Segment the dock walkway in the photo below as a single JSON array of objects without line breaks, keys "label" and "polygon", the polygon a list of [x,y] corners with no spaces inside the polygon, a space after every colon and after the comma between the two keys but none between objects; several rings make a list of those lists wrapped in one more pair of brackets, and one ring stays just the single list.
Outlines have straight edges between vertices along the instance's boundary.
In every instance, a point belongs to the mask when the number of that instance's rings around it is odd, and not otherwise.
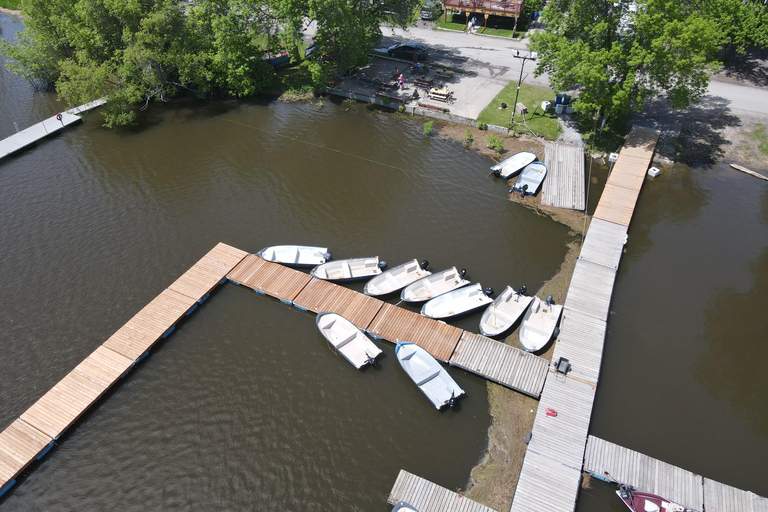
[{"label": "dock walkway", "polygon": [[212,289],[225,281],[225,276],[248,254],[224,244],[219,244],[133,317],[113,335],[95,350],[4,430],[0,434],[0,496],[14,485],[19,474],[33,462],[43,457],[52,447],[55,441],[107,391],[131,369],[159,340],[169,335],[178,322],[191,313],[208,297]]},{"label": "dock walkway", "polygon": [[[44,138],[54,134],[68,126],[82,120],[79,114],[97,107],[105,103],[107,99],[101,99],[79,106],[48,118],[0,141],[0,160],[29,146]],[[57,115],[61,115],[61,120],[57,119]]]},{"label": "dock walkway", "polygon": [[407,503],[421,512],[495,512],[495,511],[472,500],[410,473],[405,470],[401,470],[388,497],[388,503],[394,505],[401,501]]},{"label": "dock walkway", "polygon": [[[543,388],[530,442],[528,446],[510,512],[560,511],[570,512],[574,509],[578,494],[591,415],[600,369],[612,291],[630,220],[658,139],[658,132],[633,127],[608,180],[578,258],[565,300],[559,335],[553,353],[553,363],[566,358],[571,366],[567,373],[558,373],[551,369]],[[547,415],[548,410],[556,410],[556,416]]]},{"label": "dock walkway", "polygon": [[544,162],[547,168],[547,175],[542,185],[541,205],[584,211],[586,207],[585,180],[585,159],[583,147],[560,143],[554,143],[545,145],[545,158]]}]

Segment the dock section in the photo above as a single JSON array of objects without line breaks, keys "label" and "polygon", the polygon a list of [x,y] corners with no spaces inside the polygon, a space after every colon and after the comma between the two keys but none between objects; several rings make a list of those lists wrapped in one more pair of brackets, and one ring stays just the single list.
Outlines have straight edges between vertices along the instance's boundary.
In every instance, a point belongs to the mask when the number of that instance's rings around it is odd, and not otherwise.
[{"label": "dock section", "polygon": [[472,500],[404,470],[401,470],[388,497],[388,503],[394,505],[401,501],[410,505],[420,512],[495,512],[495,511]]},{"label": "dock section", "polygon": [[82,120],[79,114],[97,107],[105,103],[107,99],[101,99],[74,108],[50,117],[0,141],[0,160],[29,146],[44,138],[54,134],[68,126]]},{"label": "dock section", "polygon": [[584,211],[586,207],[585,179],[585,159],[583,147],[560,143],[546,144],[545,151],[545,164],[547,168],[547,175],[542,185],[541,205]]},{"label": "dock section", "polygon": [[178,322],[197,308],[198,304],[205,300],[213,288],[224,281],[227,275],[247,254],[224,244],[219,244],[154,299],[23,413],[0,434],[0,496],[13,486],[19,474],[35,460],[45,455],[57,439],[144,356],[154,344],[172,332]]},{"label": "dock section", "polygon": [[[598,381],[612,293],[619,262],[626,239],[627,229],[658,139],[659,132],[633,127],[608,180],[578,258],[565,300],[558,338],[553,351],[553,363],[543,387],[530,442],[527,449],[510,512],[572,512],[577,500],[592,409]],[[563,360],[562,371],[555,371],[555,367]]]}]

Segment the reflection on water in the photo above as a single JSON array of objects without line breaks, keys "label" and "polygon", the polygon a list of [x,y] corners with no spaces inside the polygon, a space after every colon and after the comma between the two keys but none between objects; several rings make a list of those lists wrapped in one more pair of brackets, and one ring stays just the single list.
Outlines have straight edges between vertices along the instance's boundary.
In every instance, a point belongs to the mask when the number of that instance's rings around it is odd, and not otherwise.
[{"label": "reflection on water", "polygon": [[[768,438],[768,402],[764,394],[768,388],[768,374],[764,366],[765,336],[768,331],[768,318],[765,307],[768,302],[768,249],[750,267],[754,276],[753,286],[747,291],[740,293],[731,288],[727,288],[714,295],[705,313],[705,321],[701,335],[708,349],[697,359],[694,375],[715,399],[728,401],[734,412],[749,422],[758,432],[759,436]],[[744,375],[739,379],[732,379],[733,375]]]}]

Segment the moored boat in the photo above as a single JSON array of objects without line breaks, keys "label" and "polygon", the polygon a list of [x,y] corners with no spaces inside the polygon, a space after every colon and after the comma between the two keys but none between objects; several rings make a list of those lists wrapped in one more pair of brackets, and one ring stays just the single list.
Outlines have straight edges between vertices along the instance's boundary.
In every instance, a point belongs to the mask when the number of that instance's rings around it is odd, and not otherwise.
[{"label": "moored boat", "polygon": [[535,153],[528,151],[523,151],[513,155],[493,166],[491,168],[494,174],[503,178],[507,179],[514,176],[529,164],[537,160],[537,156]]},{"label": "moored boat", "polygon": [[559,332],[557,325],[562,309],[562,305],[555,305],[550,294],[545,301],[541,301],[538,297],[534,297],[531,306],[526,312],[519,329],[519,340],[523,349],[529,352],[536,352],[542,349],[553,337],[557,337]]},{"label": "moored boat", "polygon": [[373,257],[355,258],[331,261],[317,266],[310,271],[311,275],[319,279],[338,281],[342,281],[364,279],[381,274],[383,269],[387,266],[386,261],[379,261],[378,255]]},{"label": "moored boat", "polygon": [[523,195],[536,195],[546,176],[547,170],[546,165],[543,163],[538,161],[529,164],[524,168],[522,170],[510,193],[513,191],[520,193]]},{"label": "moored boat", "polygon": [[658,495],[646,492],[636,490],[632,487],[627,485],[620,485],[620,488],[616,492],[619,497],[632,512],[694,512],[694,510],[670,501]]},{"label": "moored boat", "polygon": [[376,357],[382,352],[368,337],[349,320],[338,314],[330,312],[322,312],[317,315],[316,323],[321,333],[336,350],[340,353],[354,366],[360,369],[367,364],[376,365]]},{"label": "moored boat", "polygon": [[424,349],[410,342],[398,342],[395,349],[396,355],[401,366],[417,386],[438,410],[447,405],[452,409],[456,399],[464,394],[464,390],[454,381],[443,367]]},{"label": "moored boat", "polygon": [[515,291],[511,286],[507,286],[503,292],[486,308],[480,321],[480,332],[485,336],[496,336],[502,334],[510,328],[517,322],[533,300],[533,297],[523,295],[527,289],[523,285],[519,290]]},{"label": "moored boat", "polygon": [[391,512],[418,512],[418,510],[407,503],[403,501],[399,501],[394,507]]},{"label": "moored boat", "polygon": [[466,272],[465,268],[459,271],[454,267],[438,272],[418,280],[407,286],[401,292],[400,299],[407,302],[420,302],[428,300],[455,289],[470,283],[468,280],[464,279]]},{"label": "moored boat", "polygon": [[303,267],[316,266],[325,263],[331,259],[331,255],[326,247],[321,247],[294,245],[281,245],[266,247],[255,254],[268,261],[279,263],[292,266]]},{"label": "moored boat", "polygon": [[487,305],[494,300],[489,297],[494,293],[492,288],[483,289],[479,283],[471,284],[440,295],[426,302],[421,309],[421,314],[426,317],[436,319],[447,318],[467,313]]},{"label": "moored boat", "polygon": [[428,260],[423,260],[420,264],[415,258],[413,260],[389,269],[367,282],[364,288],[364,294],[372,296],[379,296],[398,291],[417,280],[432,274],[426,269],[428,265]]}]

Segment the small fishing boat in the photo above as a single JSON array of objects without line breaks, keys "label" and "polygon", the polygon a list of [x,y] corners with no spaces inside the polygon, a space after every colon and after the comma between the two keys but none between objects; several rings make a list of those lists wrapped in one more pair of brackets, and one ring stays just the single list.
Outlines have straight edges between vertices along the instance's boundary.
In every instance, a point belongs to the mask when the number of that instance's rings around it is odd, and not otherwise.
[{"label": "small fishing boat", "polygon": [[376,367],[376,357],[382,352],[364,333],[348,320],[342,316],[332,312],[322,312],[317,315],[316,323],[321,333],[336,350],[340,353],[354,366],[359,370],[368,363]]},{"label": "small fishing boat", "polygon": [[483,289],[479,283],[476,283],[471,285],[462,287],[440,295],[426,302],[421,309],[421,314],[429,318],[438,319],[456,316],[467,313],[487,305],[494,300],[489,297],[494,293],[492,288]]},{"label": "small fishing boat", "polygon": [[503,292],[492,302],[484,312],[480,322],[480,332],[485,336],[496,336],[502,334],[514,325],[526,310],[533,299],[533,297],[523,295],[527,290],[525,286],[516,291],[510,286],[507,286]]},{"label": "small fishing boat", "polygon": [[389,269],[367,282],[364,288],[364,294],[371,296],[379,296],[394,292],[399,290],[415,281],[432,273],[426,270],[429,263],[426,259],[420,263],[415,259],[408,262]]},{"label": "small fishing boat", "polygon": [[694,512],[694,510],[670,501],[660,496],[651,493],[639,491],[628,485],[620,485],[620,488],[616,492],[619,497],[632,512]]},{"label": "small fishing boat", "polygon": [[284,66],[289,63],[291,58],[289,53],[284,49],[279,52],[275,53],[269,52],[265,52],[263,56],[262,55],[262,60],[274,67]]},{"label": "small fishing boat", "polygon": [[392,512],[418,512],[418,510],[407,503],[403,501],[399,501],[392,510]]},{"label": "small fishing boat", "polygon": [[521,172],[510,193],[514,191],[519,193],[523,196],[528,195],[536,195],[540,187],[546,176],[547,170],[546,165],[543,163],[538,161],[527,165]]},{"label": "small fishing boat", "polygon": [[521,323],[519,331],[519,340],[523,349],[529,352],[536,352],[542,349],[551,339],[559,334],[559,330],[557,326],[562,309],[562,305],[555,305],[550,294],[545,301],[541,301],[538,297],[534,297],[531,306],[527,311]]},{"label": "small fishing boat", "polygon": [[467,274],[465,269],[459,271],[454,267],[451,268],[444,270],[418,280],[407,286],[401,291],[400,300],[408,302],[420,302],[425,301],[471,283],[463,277]]},{"label": "small fishing boat", "polygon": [[452,409],[457,398],[464,394],[464,390],[454,381],[443,367],[424,349],[410,342],[398,342],[395,349],[396,355],[402,367],[413,381],[438,410],[447,405]]},{"label": "small fishing boat", "polygon": [[320,247],[293,245],[279,245],[265,248],[257,252],[257,256],[269,261],[292,266],[303,267],[317,266],[326,262],[331,259],[331,255],[326,247]]},{"label": "small fishing boat", "polygon": [[528,165],[537,160],[537,156],[535,153],[528,151],[522,151],[524,152],[519,152],[491,167],[491,169],[495,175],[507,179],[515,175]]},{"label": "small fishing boat", "polygon": [[388,264],[384,261],[379,261],[378,255],[374,257],[354,258],[331,261],[317,266],[310,271],[311,275],[319,279],[338,281],[344,281],[361,279],[365,279],[382,273],[382,271]]}]

